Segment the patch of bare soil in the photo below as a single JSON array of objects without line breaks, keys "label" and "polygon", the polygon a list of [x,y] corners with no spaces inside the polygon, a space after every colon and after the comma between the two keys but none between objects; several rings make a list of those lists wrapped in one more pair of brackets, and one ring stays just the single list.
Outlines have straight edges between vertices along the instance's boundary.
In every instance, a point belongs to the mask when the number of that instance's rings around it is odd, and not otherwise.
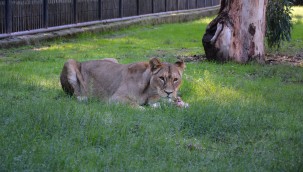
[{"label": "patch of bare soil", "polygon": [[265,57],[266,63],[271,65],[280,64],[286,64],[294,66],[298,66],[303,67],[303,52],[299,52],[294,56],[278,54],[266,54]]},{"label": "patch of bare soil", "polygon": [[177,58],[184,61],[185,62],[197,62],[207,60],[205,55],[195,55],[191,56],[178,56]]}]

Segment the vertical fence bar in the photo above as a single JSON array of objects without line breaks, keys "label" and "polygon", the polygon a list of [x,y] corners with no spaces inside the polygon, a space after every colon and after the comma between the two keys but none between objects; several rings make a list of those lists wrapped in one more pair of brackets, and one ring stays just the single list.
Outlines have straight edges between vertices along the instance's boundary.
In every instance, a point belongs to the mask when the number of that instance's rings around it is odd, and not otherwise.
[{"label": "vertical fence bar", "polygon": [[7,33],[11,33],[12,31],[12,5],[11,0],[5,0],[5,17],[6,31]]},{"label": "vertical fence bar", "polygon": [[101,20],[102,20],[102,4],[101,0],[98,0],[98,19]]},{"label": "vertical fence bar", "polygon": [[195,8],[198,8],[198,0],[195,0]]},{"label": "vertical fence bar", "polygon": [[167,10],[167,0],[165,0],[165,13]]},{"label": "vertical fence bar", "polygon": [[179,10],[179,0],[177,0],[177,10]]},{"label": "vertical fence bar", "polygon": [[43,27],[46,28],[48,27],[48,0],[43,0]]},{"label": "vertical fence bar", "polygon": [[154,13],[154,0],[151,0],[152,13]]},{"label": "vertical fence bar", "polygon": [[204,0],[204,6],[205,8],[207,4],[207,0]]},{"label": "vertical fence bar", "polygon": [[123,0],[119,0],[119,17],[122,18],[123,16]]},{"label": "vertical fence bar", "polygon": [[139,0],[136,0],[137,10],[137,15],[140,15],[140,10],[139,12],[140,9],[139,4]]},{"label": "vertical fence bar", "polygon": [[213,0],[211,0],[211,6],[213,6]]},{"label": "vertical fence bar", "polygon": [[187,0],[187,9],[191,8],[190,7],[190,5],[189,0]]},{"label": "vertical fence bar", "polygon": [[74,23],[78,23],[77,10],[77,0],[73,0],[73,11]]}]

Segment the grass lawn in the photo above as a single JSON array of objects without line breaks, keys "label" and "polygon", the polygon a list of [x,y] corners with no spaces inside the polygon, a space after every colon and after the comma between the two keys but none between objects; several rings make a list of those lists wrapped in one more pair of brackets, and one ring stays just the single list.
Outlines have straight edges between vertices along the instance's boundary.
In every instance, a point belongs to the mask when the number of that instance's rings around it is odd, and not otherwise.
[{"label": "grass lawn", "polygon": [[[0,171],[303,171],[303,68],[286,65],[261,65],[254,63],[243,65],[232,63],[219,64],[205,61],[187,64],[180,92],[184,100],[190,104],[189,109],[179,109],[172,107],[157,109],[148,108],[143,111],[120,105],[110,105],[93,100],[86,103],[80,103],[64,94],[59,83],[59,75],[65,61],[70,58],[81,61],[111,57],[118,58],[121,63],[146,61],[151,57],[158,57],[165,61],[174,62],[177,56],[204,54],[201,38],[211,18],[207,18],[187,23],[133,27],[122,31],[99,34],[83,34],[74,38],[46,42],[38,46],[29,46],[0,50]],[[278,50],[266,50],[270,52],[297,54],[303,51],[303,7],[296,7],[294,13],[293,39]]]}]

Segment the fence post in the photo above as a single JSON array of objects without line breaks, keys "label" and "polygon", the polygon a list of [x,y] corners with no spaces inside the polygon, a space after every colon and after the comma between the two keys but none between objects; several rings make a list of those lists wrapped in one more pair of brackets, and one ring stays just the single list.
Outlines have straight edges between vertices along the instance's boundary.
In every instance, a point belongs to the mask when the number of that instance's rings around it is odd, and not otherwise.
[{"label": "fence post", "polygon": [[141,14],[140,13],[140,12],[139,9],[140,11],[139,6],[139,0],[136,0],[137,8],[137,15]]},{"label": "fence post", "polygon": [[102,20],[102,5],[101,0],[98,0],[98,19],[101,20]]},{"label": "fence post", "polygon": [[211,0],[211,6],[213,6],[213,0]]},{"label": "fence post", "polygon": [[48,26],[48,0],[43,0],[43,24],[44,28],[47,28]]},{"label": "fence post", "polygon": [[187,0],[187,8],[188,10],[190,6],[189,5],[189,0]]},{"label": "fence post", "polygon": [[12,31],[12,5],[11,0],[5,0],[5,10],[6,8],[5,15],[5,21],[6,29],[6,33],[11,33]]},{"label": "fence post", "polygon": [[165,0],[165,13],[167,10],[167,0]]},{"label": "fence post", "polygon": [[123,16],[123,0],[119,0],[119,17],[122,18]]},{"label": "fence post", "polygon": [[196,0],[195,3],[195,7],[198,8],[198,0]]},{"label": "fence post", "polygon": [[179,0],[177,0],[177,10],[179,10]]},{"label": "fence post", "polygon": [[151,5],[152,9],[152,13],[154,13],[154,0],[151,0],[152,6]]},{"label": "fence post", "polygon": [[206,1],[208,0],[204,0],[204,7],[206,7],[207,3]]},{"label": "fence post", "polygon": [[74,2],[73,7],[74,10],[73,13],[74,11],[73,15],[74,19],[74,23],[78,23],[77,12],[77,0],[73,0],[73,4]]}]

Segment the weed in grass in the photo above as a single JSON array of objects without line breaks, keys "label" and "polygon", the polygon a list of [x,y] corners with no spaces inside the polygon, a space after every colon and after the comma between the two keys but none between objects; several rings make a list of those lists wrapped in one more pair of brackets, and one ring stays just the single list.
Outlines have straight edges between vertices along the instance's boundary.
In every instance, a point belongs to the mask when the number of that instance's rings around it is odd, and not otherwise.
[{"label": "weed in grass", "polygon": [[172,43],[172,41],[170,39],[166,39],[163,43],[167,45],[173,44]]}]

